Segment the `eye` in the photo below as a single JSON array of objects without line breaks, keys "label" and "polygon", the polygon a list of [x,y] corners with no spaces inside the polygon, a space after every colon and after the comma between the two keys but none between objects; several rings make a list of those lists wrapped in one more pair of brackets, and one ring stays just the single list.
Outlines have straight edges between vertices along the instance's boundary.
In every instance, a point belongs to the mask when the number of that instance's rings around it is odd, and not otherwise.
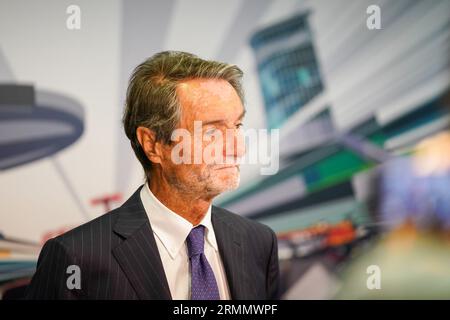
[{"label": "eye", "polygon": [[238,123],[236,126],[237,130],[238,129],[242,128],[243,124],[244,123]]},{"label": "eye", "polygon": [[205,132],[206,135],[211,135],[215,133],[217,129],[214,127],[210,127],[212,128],[208,128]]}]

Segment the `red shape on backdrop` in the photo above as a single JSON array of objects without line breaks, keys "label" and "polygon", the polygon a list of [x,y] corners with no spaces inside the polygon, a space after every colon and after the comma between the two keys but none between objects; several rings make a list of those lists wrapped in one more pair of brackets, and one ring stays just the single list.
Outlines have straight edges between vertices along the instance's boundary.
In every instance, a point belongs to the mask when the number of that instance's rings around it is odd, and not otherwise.
[{"label": "red shape on backdrop", "polygon": [[106,212],[110,211],[111,209],[111,203],[118,202],[122,200],[122,196],[121,193],[114,193],[116,194],[106,195],[101,197],[95,198],[91,200],[91,205],[95,206],[98,205],[104,205],[105,211]]}]

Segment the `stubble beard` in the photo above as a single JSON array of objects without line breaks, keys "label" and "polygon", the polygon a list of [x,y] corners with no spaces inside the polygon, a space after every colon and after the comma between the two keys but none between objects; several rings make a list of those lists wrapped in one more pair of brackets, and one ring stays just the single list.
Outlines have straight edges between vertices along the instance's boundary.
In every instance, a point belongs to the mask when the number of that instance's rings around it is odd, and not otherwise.
[{"label": "stubble beard", "polygon": [[[185,195],[190,195],[190,198],[196,199],[205,197],[212,198],[222,193],[234,190],[239,186],[240,180],[240,171],[239,167],[235,168],[236,172],[227,174],[224,179],[220,173],[220,170],[216,170],[214,165],[205,167],[207,168],[199,175],[194,172],[189,171],[186,177],[184,178],[185,182],[180,180],[179,178],[172,174],[168,179],[170,184],[174,187],[181,193]],[[227,168],[222,170],[228,170]]]}]

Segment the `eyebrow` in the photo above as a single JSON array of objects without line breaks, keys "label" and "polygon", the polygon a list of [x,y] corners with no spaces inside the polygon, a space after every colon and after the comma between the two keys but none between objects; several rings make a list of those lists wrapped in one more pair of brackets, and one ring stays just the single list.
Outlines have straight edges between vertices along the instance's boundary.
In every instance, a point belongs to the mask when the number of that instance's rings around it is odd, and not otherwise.
[{"label": "eyebrow", "polygon": [[[225,123],[225,120],[223,119],[219,119],[217,120],[203,121],[202,124],[202,126],[207,125],[219,123]],[[243,111],[237,119],[236,121],[242,120],[246,113],[246,112],[245,108]]]}]

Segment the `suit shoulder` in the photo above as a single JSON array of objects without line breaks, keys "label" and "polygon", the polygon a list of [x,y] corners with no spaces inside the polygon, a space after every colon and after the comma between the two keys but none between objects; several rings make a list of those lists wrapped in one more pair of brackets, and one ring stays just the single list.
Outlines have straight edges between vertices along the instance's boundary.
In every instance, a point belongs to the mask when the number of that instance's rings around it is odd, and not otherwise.
[{"label": "suit shoulder", "polygon": [[60,242],[64,244],[71,244],[74,242],[83,241],[83,239],[89,241],[93,234],[99,235],[99,233],[105,234],[112,232],[112,229],[117,219],[120,207],[119,207],[87,222],[68,231],[54,238],[55,241]]},{"label": "suit shoulder", "polygon": [[214,206],[216,214],[222,219],[231,223],[245,232],[251,231],[252,232],[257,232],[261,233],[266,234],[271,237],[275,233],[270,227],[266,225],[256,221],[234,213],[226,209]]}]

